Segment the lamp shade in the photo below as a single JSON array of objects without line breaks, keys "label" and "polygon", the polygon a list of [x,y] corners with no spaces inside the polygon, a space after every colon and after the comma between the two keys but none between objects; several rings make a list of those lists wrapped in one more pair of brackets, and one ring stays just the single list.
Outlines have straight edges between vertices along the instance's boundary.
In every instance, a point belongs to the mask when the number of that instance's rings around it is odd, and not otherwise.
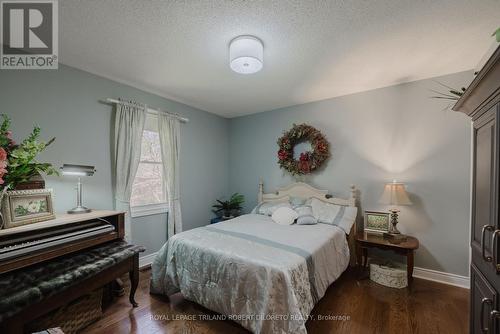
[{"label": "lamp shade", "polygon": [[405,189],[405,185],[403,183],[393,182],[392,183],[388,183],[384,185],[384,190],[380,199],[379,198],[379,203],[387,205],[410,205],[412,204]]},{"label": "lamp shade", "polygon": [[239,36],[233,39],[230,43],[229,48],[230,68],[237,73],[246,74],[250,74],[255,73],[261,70],[263,66],[263,44],[261,40],[253,36]]},{"label": "lamp shade", "polygon": [[82,176],[92,176],[95,172],[95,166],[79,165],[69,164],[65,164],[61,167],[61,171],[63,175]]}]

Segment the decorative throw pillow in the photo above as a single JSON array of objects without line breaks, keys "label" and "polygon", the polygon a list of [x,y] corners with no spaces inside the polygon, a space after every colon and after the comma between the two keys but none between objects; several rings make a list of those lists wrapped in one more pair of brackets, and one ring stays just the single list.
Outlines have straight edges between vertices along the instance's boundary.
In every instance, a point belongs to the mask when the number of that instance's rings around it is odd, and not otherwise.
[{"label": "decorative throw pillow", "polygon": [[286,201],[285,201],[263,202],[255,207],[252,211],[252,213],[270,216],[279,208],[282,207],[286,207],[291,208],[291,206],[287,198]]},{"label": "decorative throw pillow", "polygon": [[294,223],[295,219],[297,219],[298,215],[294,210],[289,207],[281,207],[277,209],[276,209],[272,215],[272,219],[277,223],[283,225],[290,225]]},{"label": "decorative throw pillow", "polygon": [[299,225],[312,225],[317,224],[317,220],[313,215],[312,207],[309,205],[303,205],[293,208],[297,212],[298,216],[296,223]]},{"label": "decorative throw pillow", "polygon": [[299,216],[296,221],[296,224],[299,225],[314,225],[318,223],[316,218],[314,216],[310,215],[302,215],[304,216]]},{"label": "decorative throw pillow", "polygon": [[313,215],[320,223],[324,223],[334,225],[339,227],[343,229],[348,235],[355,221],[357,213],[357,208],[348,206],[338,205],[323,202],[323,201],[313,198],[311,204]]}]

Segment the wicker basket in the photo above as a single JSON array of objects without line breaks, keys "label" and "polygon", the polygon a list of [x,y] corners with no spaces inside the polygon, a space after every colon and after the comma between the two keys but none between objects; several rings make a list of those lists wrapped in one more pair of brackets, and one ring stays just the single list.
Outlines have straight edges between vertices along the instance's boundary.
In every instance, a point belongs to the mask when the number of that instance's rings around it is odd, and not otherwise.
[{"label": "wicker basket", "polygon": [[408,286],[406,267],[404,265],[388,262],[374,261],[370,261],[370,280],[382,285],[389,287],[396,288],[403,288]]},{"label": "wicker basket", "polygon": [[71,334],[76,333],[96,320],[102,317],[102,310],[101,306],[102,298],[102,289],[99,289],[92,292],[91,294],[81,297],[74,301],[50,313],[39,318],[30,324],[28,326],[30,332],[34,332],[43,330],[54,327],[60,327],[65,334]]}]

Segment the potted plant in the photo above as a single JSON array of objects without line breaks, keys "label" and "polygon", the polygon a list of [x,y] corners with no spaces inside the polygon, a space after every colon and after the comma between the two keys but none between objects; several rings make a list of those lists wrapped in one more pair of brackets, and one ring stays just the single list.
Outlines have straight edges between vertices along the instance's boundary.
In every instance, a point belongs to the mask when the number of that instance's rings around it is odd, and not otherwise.
[{"label": "potted plant", "polygon": [[219,199],[216,200],[217,203],[213,205],[213,212],[218,216],[224,219],[228,219],[233,218],[238,215],[239,215],[242,209],[242,206],[244,202],[244,196],[238,193],[234,193],[229,200],[225,200]]},{"label": "potted plant", "polygon": [[447,89],[446,90],[445,92],[438,91],[431,89],[431,91],[438,95],[432,96],[431,97],[431,98],[438,99],[443,99],[447,100],[458,101],[462,95],[463,95],[466,90],[466,88],[464,87],[457,89],[446,85],[438,81],[434,81],[437,83]]},{"label": "potted plant", "polygon": [[500,27],[496,30],[494,31],[496,32],[493,32],[492,36],[494,36],[496,40],[496,41],[500,43]]},{"label": "potted plant", "polygon": [[[6,191],[14,189],[19,185],[27,182],[34,178],[40,177],[41,174],[51,175],[58,174],[50,163],[43,163],[36,160],[37,155],[56,140],[53,138],[47,142],[39,140],[41,129],[36,125],[30,135],[19,144],[13,140],[10,128],[11,121],[7,115],[1,114],[2,121],[0,125],[0,207],[4,195]],[[0,214],[0,229],[2,225],[1,212]]]}]

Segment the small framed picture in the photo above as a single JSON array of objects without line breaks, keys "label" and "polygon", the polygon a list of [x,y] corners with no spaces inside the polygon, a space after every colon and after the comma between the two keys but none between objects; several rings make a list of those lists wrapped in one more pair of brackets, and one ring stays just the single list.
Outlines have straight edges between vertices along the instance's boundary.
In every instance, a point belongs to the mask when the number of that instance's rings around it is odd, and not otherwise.
[{"label": "small framed picture", "polygon": [[389,231],[390,221],[390,213],[370,211],[365,211],[364,218],[364,229],[366,232],[377,233],[383,233]]},{"label": "small framed picture", "polygon": [[2,209],[4,224],[3,228],[9,228],[49,220],[55,218],[52,202],[52,189],[34,189],[32,190],[28,190],[6,191],[2,205]]}]

